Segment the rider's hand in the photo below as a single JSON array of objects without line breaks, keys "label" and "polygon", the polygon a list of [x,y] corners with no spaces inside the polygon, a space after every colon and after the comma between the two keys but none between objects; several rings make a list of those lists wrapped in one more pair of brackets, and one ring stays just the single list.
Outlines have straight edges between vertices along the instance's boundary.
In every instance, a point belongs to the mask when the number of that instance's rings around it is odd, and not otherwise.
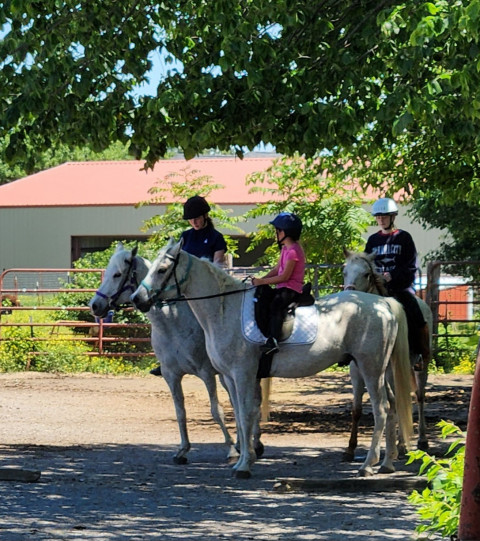
[{"label": "rider's hand", "polygon": [[384,272],[383,275],[384,278],[387,283],[391,281],[392,279],[391,274],[388,272]]}]

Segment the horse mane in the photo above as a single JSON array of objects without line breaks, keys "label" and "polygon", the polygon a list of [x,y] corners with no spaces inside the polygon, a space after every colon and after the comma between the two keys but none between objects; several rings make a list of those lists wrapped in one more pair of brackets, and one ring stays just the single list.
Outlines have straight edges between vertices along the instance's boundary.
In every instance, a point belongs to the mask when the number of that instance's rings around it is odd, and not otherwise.
[{"label": "horse mane", "polygon": [[367,265],[371,274],[372,284],[372,289],[376,288],[379,295],[384,296],[388,296],[388,292],[386,288],[384,278],[381,274],[377,272],[374,266],[374,259],[370,256],[372,255],[365,252],[361,252],[357,253],[352,253],[350,256],[352,260],[359,260],[365,262]]},{"label": "horse mane", "polygon": [[200,261],[204,262],[206,267],[210,273],[215,279],[219,286],[219,289],[222,290],[227,287],[244,288],[245,284],[241,281],[228,273],[222,268],[212,262],[207,258],[200,258]]}]

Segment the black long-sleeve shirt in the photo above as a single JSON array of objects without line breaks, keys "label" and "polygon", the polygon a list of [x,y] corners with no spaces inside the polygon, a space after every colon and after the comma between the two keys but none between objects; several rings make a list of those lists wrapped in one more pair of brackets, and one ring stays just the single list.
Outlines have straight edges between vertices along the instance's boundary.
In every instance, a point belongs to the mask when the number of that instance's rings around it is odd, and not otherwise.
[{"label": "black long-sleeve shirt", "polygon": [[410,234],[402,230],[398,229],[390,233],[385,233],[381,231],[371,235],[367,241],[365,252],[370,253],[375,253],[375,265],[379,273],[389,272],[391,276],[391,281],[386,283],[387,290],[392,294],[405,290],[413,286],[417,269],[417,251],[413,240]]}]

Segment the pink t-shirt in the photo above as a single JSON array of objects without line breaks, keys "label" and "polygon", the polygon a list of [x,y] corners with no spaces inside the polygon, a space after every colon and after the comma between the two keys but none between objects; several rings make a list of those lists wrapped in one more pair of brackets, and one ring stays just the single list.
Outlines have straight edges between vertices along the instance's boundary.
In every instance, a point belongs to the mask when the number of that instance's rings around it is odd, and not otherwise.
[{"label": "pink t-shirt", "polygon": [[287,261],[292,260],[296,262],[292,273],[288,281],[276,285],[277,288],[286,287],[291,289],[301,294],[304,278],[306,261],[303,249],[299,243],[295,243],[289,247],[282,246],[279,265],[278,274],[282,273],[286,265]]}]

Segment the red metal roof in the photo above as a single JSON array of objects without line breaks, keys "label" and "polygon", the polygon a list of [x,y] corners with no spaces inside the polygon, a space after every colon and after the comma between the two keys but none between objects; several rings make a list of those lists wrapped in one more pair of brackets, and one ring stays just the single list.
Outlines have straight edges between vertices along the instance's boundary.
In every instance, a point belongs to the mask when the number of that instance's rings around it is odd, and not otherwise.
[{"label": "red metal roof", "polygon": [[[171,173],[180,172],[185,169],[198,171],[198,175],[207,175],[216,183],[223,185],[223,189],[212,192],[209,198],[217,204],[253,204],[270,199],[258,192],[253,194],[249,193],[251,186],[244,185],[247,175],[267,169],[276,157],[270,155],[266,157],[247,157],[242,160],[232,157],[197,158],[189,161],[182,159],[171,159],[158,162],[153,171],[142,171],[143,161],[133,161],[68,162],[59,166],[34,174],[10,183],[0,186],[0,208],[22,207],[111,206],[133,205],[152,199],[148,190],[155,185],[156,180],[162,179]],[[173,202],[173,198],[165,195],[165,203]]]}]

